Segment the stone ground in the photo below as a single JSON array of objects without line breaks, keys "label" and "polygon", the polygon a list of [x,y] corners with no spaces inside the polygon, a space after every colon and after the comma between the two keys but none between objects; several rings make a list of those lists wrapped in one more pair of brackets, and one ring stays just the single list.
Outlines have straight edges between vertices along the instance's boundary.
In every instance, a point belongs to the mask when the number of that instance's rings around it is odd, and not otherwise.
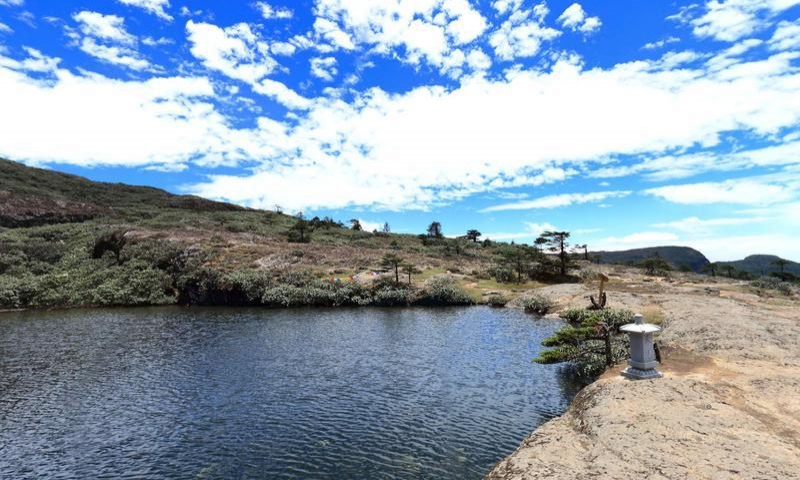
[{"label": "stone ground", "polygon": [[[745,284],[689,275],[671,282],[645,278],[620,269],[610,273],[609,306],[629,308],[662,323],[664,329],[657,340],[662,346],[662,379],[631,381],[618,375],[625,365],[616,366],[579,393],[566,413],[534,431],[514,453],[496,465],[485,478],[490,480],[533,479],[800,479],[800,299],[775,293],[770,297],[757,296]],[[589,285],[561,285],[544,289],[563,306],[588,306]]]}]

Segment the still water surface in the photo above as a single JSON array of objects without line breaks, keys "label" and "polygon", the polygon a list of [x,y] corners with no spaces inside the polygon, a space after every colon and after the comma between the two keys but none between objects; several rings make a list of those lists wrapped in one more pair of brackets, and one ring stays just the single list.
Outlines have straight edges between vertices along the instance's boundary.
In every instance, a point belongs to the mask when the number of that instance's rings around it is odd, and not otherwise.
[{"label": "still water surface", "polygon": [[372,309],[288,310],[174,308],[11,313],[0,315],[0,478],[134,478],[138,479],[231,478],[278,479],[330,478],[393,479],[479,479],[496,462],[512,451],[535,426],[564,411],[576,389],[560,376],[558,368],[531,364],[541,341],[560,325],[515,311],[477,307],[439,309]]}]

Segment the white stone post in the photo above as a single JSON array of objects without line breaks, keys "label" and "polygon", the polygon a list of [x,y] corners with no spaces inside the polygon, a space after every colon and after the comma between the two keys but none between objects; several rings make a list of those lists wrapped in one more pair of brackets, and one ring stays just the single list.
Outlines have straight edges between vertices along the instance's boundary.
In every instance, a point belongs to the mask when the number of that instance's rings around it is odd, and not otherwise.
[{"label": "white stone post", "polygon": [[660,331],[660,327],[650,324],[643,323],[643,315],[638,314],[634,316],[634,323],[622,326],[620,330],[628,333],[630,340],[630,358],[628,362],[629,366],[620,373],[628,378],[637,379],[646,379],[662,377],[662,374],[655,369],[657,365],[653,343],[653,333]]}]

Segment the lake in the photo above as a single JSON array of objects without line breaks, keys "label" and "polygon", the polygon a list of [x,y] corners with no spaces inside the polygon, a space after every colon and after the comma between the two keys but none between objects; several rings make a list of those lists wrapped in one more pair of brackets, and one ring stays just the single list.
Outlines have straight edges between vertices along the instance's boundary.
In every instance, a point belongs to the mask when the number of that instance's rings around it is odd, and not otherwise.
[{"label": "lake", "polygon": [[481,307],[430,309],[289,309],[161,308],[0,313],[0,478],[273,479],[480,479],[492,465],[514,450],[535,427],[565,410],[577,390],[555,367],[532,364],[541,340],[561,326],[557,321],[540,319],[516,310]]}]

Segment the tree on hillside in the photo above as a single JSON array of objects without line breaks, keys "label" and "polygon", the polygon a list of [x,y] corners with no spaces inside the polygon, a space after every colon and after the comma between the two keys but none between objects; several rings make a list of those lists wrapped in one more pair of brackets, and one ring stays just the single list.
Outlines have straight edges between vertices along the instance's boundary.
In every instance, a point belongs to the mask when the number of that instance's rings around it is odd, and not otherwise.
[{"label": "tree on hillside", "polygon": [[667,262],[656,253],[653,257],[642,260],[638,265],[645,270],[645,275],[658,275],[663,274],[671,270],[671,265]]},{"label": "tree on hillside", "polygon": [[566,275],[569,265],[569,256],[567,253],[567,248],[569,245],[566,240],[570,237],[570,233],[565,231],[555,232],[557,231],[544,231],[536,241],[536,244],[545,246],[547,250],[553,253],[556,253],[559,259],[559,269],[561,275]]},{"label": "tree on hillside", "polygon": [[780,258],[777,259],[771,262],[771,265],[776,265],[779,269],[779,277],[781,280],[785,280],[786,275],[785,274],[785,266],[791,263],[787,260]]},{"label": "tree on hillside", "polygon": [[481,235],[481,232],[475,229],[471,229],[467,231],[466,235],[467,239],[472,241],[473,243],[477,243],[478,239]]},{"label": "tree on hillside", "polygon": [[588,245],[587,244],[583,244],[581,245],[576,245],[573,247],[576,252],[582,250],[583,250],[583,253],[584,259],[588,261],[589,259],[588,249]]},{"label": "tree on hillside", "polygon": [[441,226],[441,222],[435,221],[428,226],[427,231],[427,236],[433,238],[442,238],[443,236]]},{"label": "tree on hillside", "polygon": [[412,273],[419,273],[419,270],[413,264],[409,263],[404,263],[400,266],[402,267],[402,271],[407,275],[408,280],[408,284],[411,285],[411,279]]},{"label": "tree on hillside", "polygon": [[722,269],[726,272],[728,277],[730,278],[734,278],[736,273],[736,269],[734,266],[727,264],[729,265],[723,265]]},{"label": "tree on hillside", "polygon": [[510,245],[502,247],[498,250],[499,262],[501,266],[510,270],[516,274],[517,279],[517,283],[522,283],[523,275],[528,276],[532,269],[533,263],[541,254],[534,249],[523,245]]},{"label": "tree on hillside", "polygon": [[305,243],[310,242],[310,236],[311,226],[309,222],[301,218],[298,218],[295,224],[291,228],[289,233],[288,238],[290,242]]},{"label": "tree on hillside", "polygon": [[712,277],[716,277],[717,272],[721,265],[717,262],[710,262],[703,267],[703,271],[710,273]]},{"label": "tree on hillside", "polygon": [[359,220],[354,218],[350,220],[351,225],[351,229],[355,231],[362,231],[363,229],[361,224]]},{"label": "tree on hillside", "polygon": [[391,229],[389,224],[387,223],[389,222],[385,222],[382,227],[382,233],[387,234],[391,232]]},{"label": "tree on hillside", "polygon": [[[395,272],[395,282],[399,284],[399,267],[403,262],[404,259],[393,253],[385,253],[382,259],[382,266],[389,268],[393,268]],[[409,276],[410,279],[410,273]]]}]

